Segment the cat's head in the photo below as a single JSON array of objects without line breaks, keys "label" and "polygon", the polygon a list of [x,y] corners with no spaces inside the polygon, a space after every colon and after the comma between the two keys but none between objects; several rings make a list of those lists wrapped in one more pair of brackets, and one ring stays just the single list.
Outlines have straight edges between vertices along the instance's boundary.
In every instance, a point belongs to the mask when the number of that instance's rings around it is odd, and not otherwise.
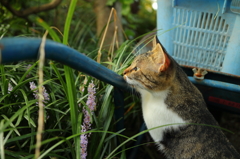
[{"label": "cat's head", "polygon": [[131,65],[126,69],[125,70],[123,74],[126,81],[129,84],[138,90],[138,91],[142,89],[150,92],[154,92],[164,90],[171,86],[172,80],[173,80],[175,75],[174,62],[164,50],[159,42],[157,44],[154,39],[153,42],[153,49],[150,51],[146,53],[138,55],[133,61]]}]

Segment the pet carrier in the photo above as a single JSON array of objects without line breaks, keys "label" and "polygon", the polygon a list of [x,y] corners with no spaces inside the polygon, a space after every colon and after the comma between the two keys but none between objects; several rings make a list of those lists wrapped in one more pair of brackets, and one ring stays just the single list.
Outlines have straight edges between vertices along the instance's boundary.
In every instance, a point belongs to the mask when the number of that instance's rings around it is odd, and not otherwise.
[{"label": "pet carrier", "polygon": [[158,38],[171,56],[176,59],[179,64],[184,65],[203,68],[207,69],[236,75],[240,75],[240,4],[240,0],[171,0],[158,0],[158,7],[157,18]]}]

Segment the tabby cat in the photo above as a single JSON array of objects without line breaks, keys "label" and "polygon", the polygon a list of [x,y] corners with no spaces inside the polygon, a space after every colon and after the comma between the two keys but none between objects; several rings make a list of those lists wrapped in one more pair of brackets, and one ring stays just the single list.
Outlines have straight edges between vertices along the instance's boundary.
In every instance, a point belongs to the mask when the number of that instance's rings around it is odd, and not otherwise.
[{"label": "tabby cat", "polygon": [[[240,159],[240,156],[224,135],[221,129],[215,127],[207,126],[208,125],[218,126],[218,124],[208,110],[201,94],[197,88],[189,81],[187,76],[174,59],[168,55],[166,51],[161,45],[159,41],[156,43],[154,39],[153,48],[151,51],[138,55],[131,64],[124,72],[124,78],[126,82],[141,94],[143,117],[148,129],[149,129],[163,125],[174,124],[154,129],[149,131],[151,136],[168,159]],[[188,123],[196,123],[195,125]],[[205,126],[200,124],[207,124]]]}]

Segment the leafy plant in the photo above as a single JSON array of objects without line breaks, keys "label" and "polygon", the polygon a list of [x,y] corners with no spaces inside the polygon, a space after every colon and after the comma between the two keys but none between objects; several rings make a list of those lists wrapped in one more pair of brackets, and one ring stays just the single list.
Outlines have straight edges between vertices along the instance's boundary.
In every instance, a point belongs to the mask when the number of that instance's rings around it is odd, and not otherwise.
[{"label": "leafy plant", "polygon": [[[39,61],[35,62],[22,62],[16,65],[1,65],[1,93],[0,100],[1,104],[0,111],[0,134],[1,158],[33,158],[35,145],[36,141],[35,137],[37,132],[38,122],[38,92],[36,88],[43,87],[48,96],[44,103],[44,121],[45,129],[42,135],[41,152],[39,158],[49,158],[53,157],[62,158],[81,158],[81,140],[80,136],[86,133],[91,133],[88,146],[88,158],[103,158],[108,155],[111,151],[117,147],[119,138],[129,138],[120,134],[123,130],[115,131],[115,124],[119,121],[114,121],[114,108],[112,92],[113,86],[106,84],[75,70],[52,61],[48,61],[44,67],[44,81],[43,86],[34,86],[38,80],[37,68]],[[132,41],[127,41],[115,52],[117,53],[111,56],[111,61],[101,62],[116,72],[121,73],[128,65],[132,58],[125,58],[132,54],[126,54],[131,46]],[[84,114],[82,110],[85,109],[89,112],[87,101],[88,93],[86,88],[92,80],[96,88],[96,99],[97,107],[91,117],[92,129],[85,132],[81,130],[83,123]],[[68,44],[70,24],[76,1],[72,1],[68,14],[62,39],[64,44]],[[61,42],[61,37],[50,27],[44,21],[37,17],[32,17],[40,25],[49,31],[50,36],[57,42]],[[97,49],[93,52],[87,52],[90,56],[97,57]],[[120,156],[126,156],[124,151]]]},{"label": "leafy plant", "polygon": [[[1,65],[0,69],[1,73],[0,80],[1,91],[0,100],[0,148],[1,158],[34,158],[34,156],[39,158],[74,158],[78,159],[83,158],[83,138],[88,137],[87,148],[87,158],[97,159],[101,158],[117,156],[123,159],[127,157],[126,152],[131,146],[124,144],[120,145],[122,150],[116,149],[121,142],[128,141],[133,142],[134,138],[130,138],[121,134],[129,134],[122,129],[116,130],[116,125],[120,122],[114,116],[115,107],[113,94],[114,90],[113,86],[109,85],[78,71],[53,61],[46,60],[44,68],[44,81],[42,85],[38,83],[38,66],[40,61],[35,62],[31,61],[27,62],[21,62],[15,65]],[[47,36],[57,42],[62,43],[78,50],[93,59],[97,59],[98,49],[98,42],[92,29],[95,22],[94,18],[90,18],[86,21],[81,19],[72,21],[74,15],[77,4],[77,0],[72,0],[69,6],[68,12],[62,34],[61,30],[51,26],[41,18],[35,15],[28,17],[31,21],[38,25],[30,29],[34,29],[34,34],[27,27],[25,36],[31,32],[31,36],[40,36],[46,29],[50,35]],[[127,40],[120,46],[115,46],[109,53],[104,61],[99,62],[117,73],[122,74],[123,70],[127,67],[133,58],[132,49],[136,40]],[[38,101],[39,95],[37,90],[42,87],[49,96],[44,98],[50,100],[44,100],[44,120],[44,131],[42,135],[41,146],[41,151],[39,157],[35,155],[34,149],[37,147],[36,142],[36,134],[37,136],[39,106]],[[135,118],[139,112],[139,108],[133,107],[135,102],[132,101],[132,96],[125,98],[126,104],[125,108],[127,111],[124,118]],[[94,84],[96,89],[95,99],[96,105],[96,110],[92,112],[88,106],[87,98],[90,96],[87,89],[90,84]],[[87,113],[90,114],[91,129],[85,132],[82,128]]]}]

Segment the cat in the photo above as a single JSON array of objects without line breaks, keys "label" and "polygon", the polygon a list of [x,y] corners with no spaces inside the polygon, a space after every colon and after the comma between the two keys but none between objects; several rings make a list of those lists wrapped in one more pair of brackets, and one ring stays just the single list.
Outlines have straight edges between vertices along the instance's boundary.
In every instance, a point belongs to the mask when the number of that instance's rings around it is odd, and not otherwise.
[{"label": "cat", "polygon": [[166,51],[159,41],[153,40],[153,49],[145,53],[136,56],[132,63],[123,73],[124,80],[132,87],[139,92],[141,96],[143,117],[147,127],[149,129],[163,125],[174,124],[150,130],[149,133],[160,149],[168,159],[240,159],[240,156],[233,146],[229,142],[219,127],[217,122],[208,110],[202,95],[198,89],[190,82],[186,74],[177,63]]}]

